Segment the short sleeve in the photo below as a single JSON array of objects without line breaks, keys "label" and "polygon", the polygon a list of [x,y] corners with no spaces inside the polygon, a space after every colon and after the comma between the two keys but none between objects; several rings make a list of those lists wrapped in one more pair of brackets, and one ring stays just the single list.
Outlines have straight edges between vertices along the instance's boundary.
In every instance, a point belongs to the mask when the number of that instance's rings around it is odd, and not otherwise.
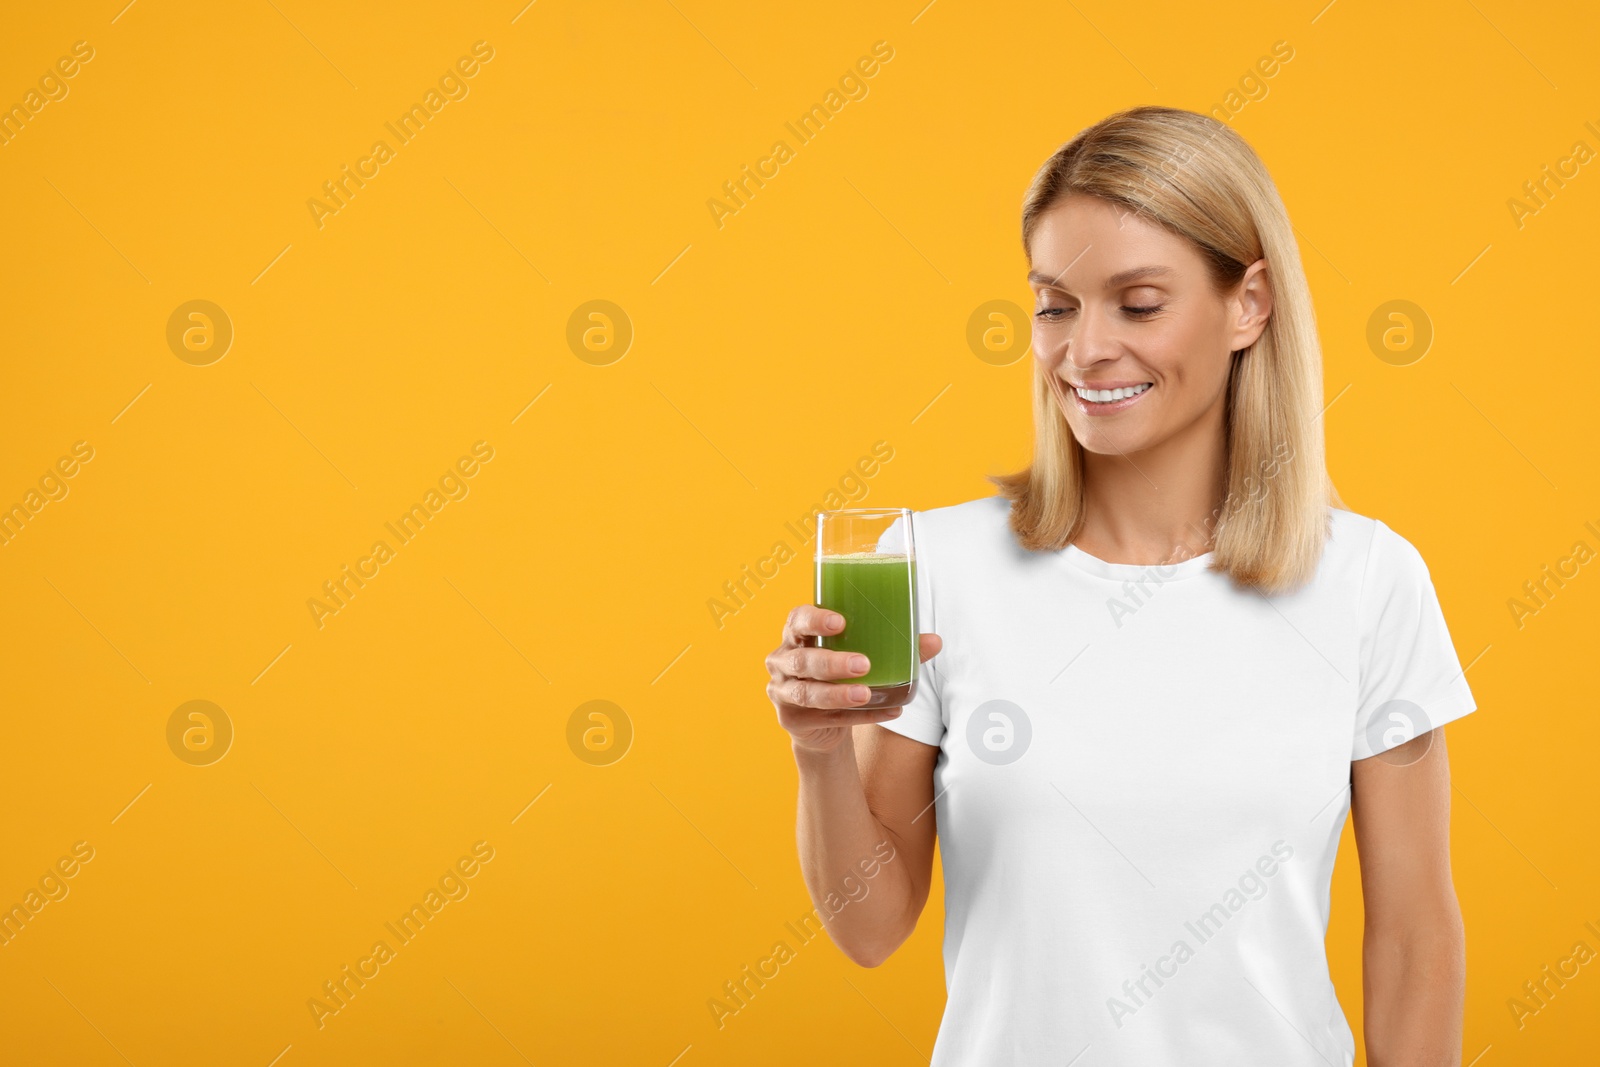
[{"label": "short sleeve", "polygon": [[[928,745],[939,746],[946,730],[937,663],[940,657],[936,655],[920,665],[918,681],[912,699],[897,718],[879,723],[884,728]],[[918,524],[918,513],[912,512],[910,525],[916,572],[918,633],[937,632],[930,553],[924,523]],[[902,524],[897,522],[887,529],[879,544],[880,550],[904,551]]]},{"label": "short sleeve", "polygon": [[1366,759],[1474,711],[1476,705],[1457,656],[1428,568],[1416,548],[1380,521],[1375,521],[1360,597],[1360,624],[1358,704],[1353,737],[1352,760]]}]

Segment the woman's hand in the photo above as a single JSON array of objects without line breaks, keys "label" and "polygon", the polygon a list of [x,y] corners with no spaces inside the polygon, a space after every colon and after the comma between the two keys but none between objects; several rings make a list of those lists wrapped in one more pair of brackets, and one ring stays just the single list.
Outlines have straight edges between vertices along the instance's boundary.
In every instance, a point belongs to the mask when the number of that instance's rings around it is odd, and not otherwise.
[{"label": "woman's hand", "polygon": [[[883,722],[901,715],[900,707],[860,708],[869,698],[869,688],[862,684],[839,684],[866,674],[871,667],[864,655],[820,648],[819,638],[842,631],[845,620],[837,613],[808,604],[793,608],[785,624],[782,643],[765,660],[772,679],[767,688],[781,726],[791,734],[795,747],[818,751],[832,750],[849,738],[854,724]],[[942,639],[936,634],[919,635],[920,660],[925,661],[942,649]]]}]

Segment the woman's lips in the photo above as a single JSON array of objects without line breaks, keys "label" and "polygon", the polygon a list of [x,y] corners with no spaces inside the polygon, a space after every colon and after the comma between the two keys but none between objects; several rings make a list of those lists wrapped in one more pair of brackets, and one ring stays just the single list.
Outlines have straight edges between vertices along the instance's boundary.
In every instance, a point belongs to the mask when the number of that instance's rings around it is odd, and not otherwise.
[{"label": "woman's lips", "polygon": [[1118,413],[1129,408],[1151,393],[1157,387],[1153,383],[1148,388],[1133,396],[1110,402],[1098,403],[1085,400],[1078,394],[1077,390],[1069,385],[1067,388],[1079,410],[1090,416],[1100,416]]}]

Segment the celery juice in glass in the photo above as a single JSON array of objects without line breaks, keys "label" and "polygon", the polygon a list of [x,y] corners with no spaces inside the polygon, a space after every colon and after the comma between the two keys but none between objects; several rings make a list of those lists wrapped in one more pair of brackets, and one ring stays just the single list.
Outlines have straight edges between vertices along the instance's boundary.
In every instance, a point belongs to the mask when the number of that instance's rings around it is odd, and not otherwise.
[{"label": "celery juice in glass", "polygon": [[916,566],[909,509],[853,509],[820,513],[818,520],[816,582],[816,604],[843,616],[846,624],[840,633],[821,637],[821,648],[864,654],[871,664],[867,674],[844,681],[870,687],[870,700],[854,707],[897,707],[908,703],[914,694],[920,666],[918,631]]}]

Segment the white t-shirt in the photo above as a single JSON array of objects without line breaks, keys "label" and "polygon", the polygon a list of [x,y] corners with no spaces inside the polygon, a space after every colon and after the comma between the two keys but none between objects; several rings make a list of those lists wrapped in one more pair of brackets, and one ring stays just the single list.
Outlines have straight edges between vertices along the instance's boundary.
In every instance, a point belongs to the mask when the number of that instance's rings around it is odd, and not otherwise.
[{"label": "white t-shirt", "polygon": [[998,496],[913,514],[921,631],[941,634],[943,651],[924,665],[914,700],[884,728],[941,748],[933,775],[946,895],[944,956],[947,999],[932,1067],[1053,1064],[1086,1067],[1185,1065],[1350,1067],[1355,1043],[1330,979],[1325,952],[1332,868],[1349,807],[1350,764],[1475,710],[1427,569],[1415,547],[1380,521],[1330,507],[1330,536],[1313,580],[1294,592],[1269,598],[1208,569],[1210,552],[1163,568],[1105,562],[1076,547],[1035,554],[1020,547],[1007,527],[1008,503]]}]

